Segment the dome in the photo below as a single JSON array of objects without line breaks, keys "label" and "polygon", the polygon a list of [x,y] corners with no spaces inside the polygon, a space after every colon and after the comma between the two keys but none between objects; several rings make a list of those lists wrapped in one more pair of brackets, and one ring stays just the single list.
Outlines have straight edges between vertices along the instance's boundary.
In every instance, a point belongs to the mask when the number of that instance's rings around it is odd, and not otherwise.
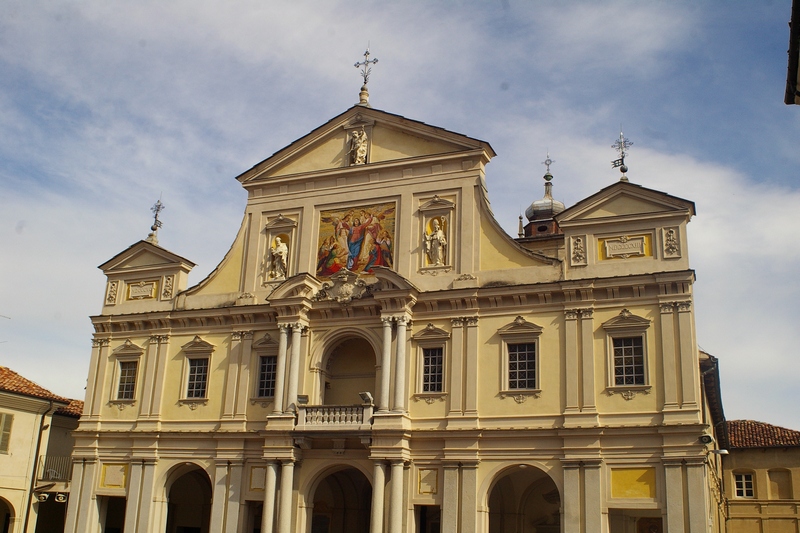
[{"label": "dome", "polygon": [[551,181],[554,177],[548,171],[544,176],[545,182],[545,194],[543,198],[535,201],[526,209],[525,214],[526,218],[530,221],[551,219],[557,214],[565,210],[565,204],[552,198],[552,185]]}]

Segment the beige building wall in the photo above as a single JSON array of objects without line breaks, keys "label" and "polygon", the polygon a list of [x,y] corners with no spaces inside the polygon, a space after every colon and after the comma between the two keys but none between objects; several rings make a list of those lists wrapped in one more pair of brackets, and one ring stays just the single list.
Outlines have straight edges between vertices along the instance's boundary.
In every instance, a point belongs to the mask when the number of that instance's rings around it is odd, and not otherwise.
[{"label": "beige building wall", "polygon": [[[73,495],[66,532],[100,531],[112,521],[124,523],[124,531],[175,531],[178,526],[208,531],[382,531],[512,532],[525,523],[541,532],[704,531],[714,530],[705,446],[697,439],[705,432],[692,304],[693,273],[688,266],[686,225],[694,214],[693,203],[628,183],[615,183],[556,216],[565,238],[554,257],[526,249],[505,234],[491,215],[484,178],[485,166],[494,154],[488,143],[357,105],[238,177],[249,194],[242,226],[217,270],[196,286],[185,287],[191,262],[143,240],[101,266],[109,279],[101,314],[92,318],[95,330],[85,408],[73,461]],[[637,377],[618,383],[615,338],[637,343]],[[374,256],[344,250],[343,219],[371,234]],[[366,133],[365,164],[352,162],[353,131]],[[275,389],[259,394],[262,358],[270,363]],[[513,367],[518,357],[528,365],[522,379]],[[381,263],[369,272],[357,272],[373,257]],[[195,387],[200,365],[207,369],[200,392]],[[180,492],[192,492],[194,503],[181,499]],[[352,257],[356,274],[344,271]]]}]

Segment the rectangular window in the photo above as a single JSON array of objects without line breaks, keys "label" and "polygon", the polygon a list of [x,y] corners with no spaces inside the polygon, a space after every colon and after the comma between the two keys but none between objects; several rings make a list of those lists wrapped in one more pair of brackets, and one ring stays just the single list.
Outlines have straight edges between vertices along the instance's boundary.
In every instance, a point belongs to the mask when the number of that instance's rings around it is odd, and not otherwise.
[{"label": "rectangular window", "polygon": [[189,374],[187,392],[187,398],[205,398],[206,396],[208,374],[209,358],[197,358],[195,359],[189,359]]},{"label": "rectangular window", "polygon": [[508,390],[531,389],[537,389],[536,372],[536,343],[507,344],[508,356]]},{"label": "rectangular window", "polygon": [[135,396],[135,390],[137,373],[138,361],[123,361],[119,363],[119,378],[117,400],[133,400]]},{"label": "rectangular window", "polygon": [[642,335],[634,337],[613,338],[614,374],[614,386],[645,385],[644,352]]},{"label": "rectangular window", "polygon": [[9,449],[11,427],[13,419],[13,415],[5,413],[0,413],[0,453],[7,454]]},{"label": "rectangular window", "polygon": [[735,493],[736,497],[749,498],[754,498],[754,493],[753,478],[752,474],[734,474],[735,486]]},{"label": "rectangular window", "polygon": [[435,348],[423,348],[423,374],[422,393],[437,393],[443,391],[443,347],[437,347]]},{"label": "rectangular window", "polygon": [[260,356],[258,387],[257,397],[273,397],[275,393],[276,370],[277,356]]}]

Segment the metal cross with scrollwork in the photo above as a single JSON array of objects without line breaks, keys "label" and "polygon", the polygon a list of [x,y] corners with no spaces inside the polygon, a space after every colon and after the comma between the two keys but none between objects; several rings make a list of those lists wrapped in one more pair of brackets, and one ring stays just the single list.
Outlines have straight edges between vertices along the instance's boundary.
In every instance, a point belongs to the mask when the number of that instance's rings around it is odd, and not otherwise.
[{"label": "metal cross with scrollwork", "polygon": [[621,129],[619,138],[611,147],[618,151],[620,158],[612,161],[612,168],[622,167],[621,170],[624,174],[627,170],[624,163],[625,158],[627,155],[627,149],[634,143],[625,138]]},{"label": "metal cross with scrollwork", "polygon": [[158,228],[162,227],[162,223],[159,219],[159,214],[165,207],[160,198],[151,208],[151,210],[154,214],[154,222],[151,228],[151,230],[155,232]]},{"label": "metal cross with scrollwork", "polygon": [[377,64],[378,60],[377,58],[370,60],[369,57],[370,55],[369,48],[367,48],[364,54],[364,58],[365,58],[363,62],[357,62],[353,65],[357,68],[362,68],[361,74],[363,81],[364,86],[366,86],[368,82],[369,77],[371,73],[371,65]]},{"label": "metal cross with scrollwork", "polygon": [[540,164],[544,164],[546,166],[546,170],[549,175],[550,172],[550,165],[556,162],[550,158],[549,153],[549,149],[547,152],[546,159]]}]

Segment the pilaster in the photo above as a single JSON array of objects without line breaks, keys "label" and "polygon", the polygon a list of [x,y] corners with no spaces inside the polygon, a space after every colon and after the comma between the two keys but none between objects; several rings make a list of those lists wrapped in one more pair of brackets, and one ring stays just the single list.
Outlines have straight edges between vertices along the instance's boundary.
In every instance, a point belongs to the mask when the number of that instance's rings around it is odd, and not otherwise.
[{"label": "pilaster", "polygon": [[[450,380],[449,385],[449,411],[448,416],[452,416],[460,417],[463,412],[463,403],[464,385],[463,387],[465,358],[464,349],[464,319],[460,317],[451,319],[451,349],[449,371]],[[444,527],[444,517],[443,515],[442,520],[442,527]]]}]

